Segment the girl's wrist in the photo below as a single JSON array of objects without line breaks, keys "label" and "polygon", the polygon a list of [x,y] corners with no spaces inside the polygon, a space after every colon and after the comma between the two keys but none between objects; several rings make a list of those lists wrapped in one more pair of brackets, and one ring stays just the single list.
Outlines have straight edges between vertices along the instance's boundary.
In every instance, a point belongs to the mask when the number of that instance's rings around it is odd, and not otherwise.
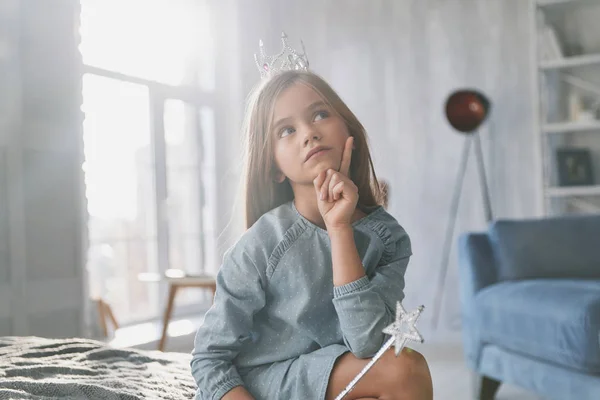
[{"label": "girl's wrist", "polygon": [[333,278],[333,284],[337,287],[342,286],[355,281],[359,279],[365,275],[365,270],[355,244],[354,233],[352,224],[338,226],[328,231],[331,243]]},{"label": "girl's wrist", "polygon": [[327,231],[330,238],[331,239],[335,238],[333,237],[345,236],[349,234],[353,234],[353,228],[351,223],[342,223],[344,224],[340,224],[333,226],[327,226]]}]

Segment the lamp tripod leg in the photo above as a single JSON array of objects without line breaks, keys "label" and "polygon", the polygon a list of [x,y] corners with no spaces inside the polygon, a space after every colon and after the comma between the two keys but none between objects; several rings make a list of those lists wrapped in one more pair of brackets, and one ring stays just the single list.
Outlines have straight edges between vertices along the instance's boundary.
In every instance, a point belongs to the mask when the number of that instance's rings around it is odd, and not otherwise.
[{"label": "lamp tripod leg", "polygon": [[463,148],[459,170],[455,184],[454,192],[451,204],[450,218],[446,233],[442,256],[442,263],[435,293],[435,299],[432,317],[432,324],[434,329],[437,329],[438,324],[444,285],[446,279],[449,259],[452,244],[452,240],[459,206],[461,193],[467,166],[471,142],[471,134],[465,140]]},{"label": "lamp tripod leg", "polygon": [[475,143],[475,153],[477,161],[478,170],[480,181],[480,186],[482,193],[484,208],[486,219],[488,223],[493,220],[493,215],[490,195],[487,183],[483,154],[480,136],[477,131],[473,135]]}]

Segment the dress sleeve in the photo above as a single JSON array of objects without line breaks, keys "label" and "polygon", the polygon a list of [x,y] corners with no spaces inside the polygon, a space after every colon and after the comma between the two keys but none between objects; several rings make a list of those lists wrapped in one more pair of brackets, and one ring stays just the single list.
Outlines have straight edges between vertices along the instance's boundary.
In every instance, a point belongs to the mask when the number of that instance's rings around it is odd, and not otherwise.
[{"label": "dress sleeve", "polygon": [[404,277],[412,251],[409,237],[400,226],[391,229],[383,225],[378,231],[385,246],[384,255],[375,269],[366,276],[342,286],[334,287],[334,306],[338,315],[345,343],[353,354],[359,358],[365,358],[372,357],[381,347],[386,336],[381,331],[395,320],[395,314],[396,302],[403,300],[405,282]]},{"label": "dress sleeve", "polygon": [[192,355],[191,366],[192,374],[198,386],[196,399],[216,400],[221,398],[233,388],[244,384],[233,362],[235,358],[246,341],[251,340],[252,323],[254,314],[264,307],[265,303],[264,281],[255,264],[247,254],[238,252],[234,250],[224,257],[224,262],[217,276],[217,287],[213,305],[206,314],[202,325],[196,335]]}]

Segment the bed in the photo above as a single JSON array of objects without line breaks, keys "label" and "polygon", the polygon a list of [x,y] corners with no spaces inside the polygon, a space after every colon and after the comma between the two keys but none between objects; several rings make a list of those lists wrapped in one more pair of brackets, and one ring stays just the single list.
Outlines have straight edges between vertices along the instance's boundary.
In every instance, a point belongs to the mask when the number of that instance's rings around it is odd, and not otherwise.
[{"label": "bed", "polygon": [[191,358],[189,354],[114,348],[101,342],[87,339],[48,339],[36,337],[0,337],[0,399],[113,399],[126,400],[149,399],[193,399],[195,392],[195,384],[191,376],[189,363]]}]

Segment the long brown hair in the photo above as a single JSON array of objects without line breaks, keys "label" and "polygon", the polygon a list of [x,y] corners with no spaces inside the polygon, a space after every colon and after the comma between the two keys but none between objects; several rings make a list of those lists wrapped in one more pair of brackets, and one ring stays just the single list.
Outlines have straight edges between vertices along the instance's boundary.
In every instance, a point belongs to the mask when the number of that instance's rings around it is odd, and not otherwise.
[{"label": "long brown hair", "polygon": [[250,94],[247,104],[244,124],[245,142],[245,172],[245,184],[244,188],[245,200],[246,229],[250,228],[263,214],[295,198],[287,178],[283,183],[276,182],[275,175],[277,170],[274,158],[274,137],[271,133],[275,102],[282,92],[296,83],[305,84],[317,92],[345,121],[350,135],[354,137],[354,147],[350,168],[350,177],[358,188],[359,195],[358,206],[369,207],[383,204],[383,195],[374,170],[368,146],[366,133],[364,128],[357,118],[331,87],[320,77],[312,72],[294,71],[287,71],[276,75],[259,83]]}]

